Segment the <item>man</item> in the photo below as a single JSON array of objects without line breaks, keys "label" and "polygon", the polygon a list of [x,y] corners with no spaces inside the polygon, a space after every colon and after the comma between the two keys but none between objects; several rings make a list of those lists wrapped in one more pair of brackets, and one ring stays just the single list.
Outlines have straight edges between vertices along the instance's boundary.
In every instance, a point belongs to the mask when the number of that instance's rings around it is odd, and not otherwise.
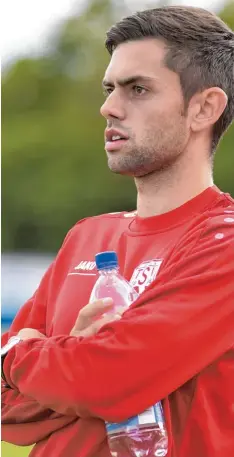
[{"label": "man", "polygon": [[[110,457],[104,421],[120,422],[143,411],[162,399],[169,440],[168,457],[234,457],[234,353],[233,349],[234,307],[234,201],[214,186],[212,176],[212,160],[217,144],[234,117],[234,34],[221,20],[207,11],[190,7],[165,7],[144,11],[124,19],[109,30],[106,45],[111,57],[103,82],[106,99],[100,113],[106,118],[105,145],[109,167],[113,172],[133,176],[137,187],[137,211],[132,213],[108,214],[80,221],[68,234],[55,260],[46,273],[36,293],[19,311],[8,333],[3,336],[3,344],[14,335],[19,335],[5,347],[2,428],[3,440],[22,445],[37,443],[31,453],[32,457]],[[94,262],[95,253],[107,250],[117,251],[120,263],[120,271],[134,286],[141,296],[118,321],[112,322],[102,315],[112,306],[110,299],[87,305],[96,278]]]}]

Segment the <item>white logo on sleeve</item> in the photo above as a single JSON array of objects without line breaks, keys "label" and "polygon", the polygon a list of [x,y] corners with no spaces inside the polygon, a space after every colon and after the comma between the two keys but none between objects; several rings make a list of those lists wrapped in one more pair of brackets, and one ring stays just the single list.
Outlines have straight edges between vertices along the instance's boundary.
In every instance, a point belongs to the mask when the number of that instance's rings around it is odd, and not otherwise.
[{"label": "white logo on sleeve", "polygon": [[148,286],[154,281],[158,273],[160,267],[162,263],[162,259],[154,259],[149,261],[145,261],[138,266],[134,271],[132,277],[130,281],[131,285],[135,288],[138,293],[141,294],[145,289]]}]

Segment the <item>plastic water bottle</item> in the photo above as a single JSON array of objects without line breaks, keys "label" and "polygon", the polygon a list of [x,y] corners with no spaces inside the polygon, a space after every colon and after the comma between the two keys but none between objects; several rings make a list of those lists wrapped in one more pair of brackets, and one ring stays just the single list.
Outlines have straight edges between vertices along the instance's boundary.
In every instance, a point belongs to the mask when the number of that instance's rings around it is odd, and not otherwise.
[{"label": "plastic water bottle", "polygon": [[[120,423],[106,423],[106,428],[111,457],[162,457],[166,456],[168,448],[168,439],[162,405],[160,401],[140,414]],[[91,293],[90,302],[107,297],[111,297],[114,302],[113,309],[107,313],[122,314],[138,296],[138,294],[128,281],[119,274],[118,258],[115,252],[110,251],[100,253],[95,256],[96,265],[99,272],[99,277]]]},{"label": "plastic water bottle", "polygon": [[99,299],[110,297],[114,300],[113,309],[107,313],[116,314],[121,314],[128,308],[130,304],[138,298],[138,294],[135,289],[131,286],[129,282],[119,274],[119,270],[117,254],[113,251],[107,251],[96,254],[95,259],[97,268],[99,272],[99,277],[94,286],[91,294],[89,302],[91,303]]}]

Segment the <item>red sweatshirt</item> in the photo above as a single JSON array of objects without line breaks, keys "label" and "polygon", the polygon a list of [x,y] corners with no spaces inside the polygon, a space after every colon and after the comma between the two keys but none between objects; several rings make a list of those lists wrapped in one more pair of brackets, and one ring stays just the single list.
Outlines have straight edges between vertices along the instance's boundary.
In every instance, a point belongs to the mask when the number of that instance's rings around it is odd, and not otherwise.
[{"label": "red sweatshirt", "polygon": [[[3,390],[2,439],[17,444],[36,444],[30,456],[35,457],[110,457],[106,438],[104,421],[119,422],[137,414],[163,399],[169,438],[169,457],[234,457],[234,211],[234,203],[230,196],[213,187],[171,212],[150,218],[143,219],[132,213],[106,214],[81,221],[69,232],[54,262],[45,275],[36,293],[19,311],[8,334],[3,337],[4,341],[23,327],[33,327],[47,334],[47,339],[31,339],[20,343],[8,353],[4,363],[5,375],[10,387]],[[68,336],[81,308],[88,303],[91,290],[97,278],[94,260],[96,252],[112,249],[118,253],[121,273],[141,294],[137,301],[125,312],[121,320],[104,326],[94,337],[82,338]]]}]

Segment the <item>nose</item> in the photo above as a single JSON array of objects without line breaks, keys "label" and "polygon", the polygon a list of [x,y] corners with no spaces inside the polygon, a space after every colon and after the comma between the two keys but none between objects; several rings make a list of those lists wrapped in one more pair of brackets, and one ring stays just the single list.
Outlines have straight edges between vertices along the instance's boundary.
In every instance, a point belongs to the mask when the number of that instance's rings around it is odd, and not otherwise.
[{"label": "nose", "polygon": [[123,120],[124,119],[126,115],[123,100],[113,91],[108,97],[105,101],[103,105],[101,106],[100,111],[101,115],[107,119],[114,118],[121,120]]}]

